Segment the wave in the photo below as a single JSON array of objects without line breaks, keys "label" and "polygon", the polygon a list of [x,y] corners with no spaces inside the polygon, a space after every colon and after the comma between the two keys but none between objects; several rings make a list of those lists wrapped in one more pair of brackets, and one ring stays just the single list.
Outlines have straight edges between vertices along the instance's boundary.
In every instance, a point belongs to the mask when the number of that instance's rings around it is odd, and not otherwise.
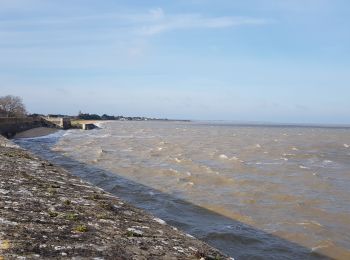
[{"label": "wave", "polygon": [[236,156],[234,156],[230,157],[225,154],[221,154],[217,157],[219,157],[219,159],[224,160],[228,160],[230,161],[243,163],[245,162]]},{"label": "wave", "polygon": [[321,227],[323,227],[323,225],[316,221],[312,221],[313,220],[309,221],[296,223],[297,225],[301,225],[305,226],[310,225]]},{"label": "wave", "polygon": [[331,164],[334,162],[330,160],[325,160],[321,163],[328,165],[326,164]]},{"label": "wave", "polygon": [[96,135],[96,138],[107,138],[111,137],[111,134],[105,134],[101,135]]},{"label": "wave", "polygon": [[129,139],[134,138],[134,135],[113,135],[114,138],[125,139]]},{"label": "wave", "polygon": [[287,156],[291,157],[296,156],[296,154],[286,153],[281,154],[285,157],[289,157]]},{"label": "wave", "polygon": [[[160,191],[180,197],[192,203],[219,213],[232,219],[254,225],[263,231],[270,224],[273,229],[287,237],[304,228],[308,231],[305,237],[297,237],[295,242],[315,246],[323,238],[317,232],[321,224],[326,223],[324,228],[328,233],[331,240],[344,242],[341,237],[330,229],[335,229],[350,233],[349,228],[339,222],[335,215],[323,215],[313,209],[319,206],[326,213],[334,211],[350,211],[345,205],[348,191],[349,176],[344,174],[349,167],[350,146],[350,133],[330,134],[326,130],[318,136],[306,129],[302,137],[292,130],[275,128],[265,132],[258,128],[245,129],[237,128],[233,135],[230,128],[209,128],[192,126],[186,133],[177,130],[168,123],[139,123],[142,129],[132,121],[124,124],[111,123],[98,130],[87,131],[71,130],[61,133],[62,137],[52,150],[58,153],[65,153],[81,162],[85,162]],[[206,229],[209,240],[219,241],[230,247],[233,241],[246,242],[253,245],[265,242],[259,238],[256,240],[242,236],[232,237],[224,228],[216,233]],[[292,222],[289,213],[295,209]],[[281,133],[288,133],[289,138],[283,137]],[[161,200],[160,196],[153,195],[154,199]],[[278,226],[274,223],[289,223]],[[221,227],[227,224],[216,223]],[[350,249],[348,242],[343,243]],[[318,201],[312,200],[316,195]],[[328,225],[332,220],[332,228]],[[43,140],[51,137],[46,135]],[[311,219],[319,221],[313,223]]]},{"label": "wave", "polygon": [[94,122],[94,125],[98,127],[99,128],[105,128],[105,124],[108,122]]},{"label": "wave", "polygon": [[182,160],[177,158],[176,156],[174,159],[177,163],[181,163],[182,161]]},{"label": "wave", "polygon": [[22,143],[24,141],[28,140],[26,141],[36,140],[53,139],[59,138],[63,136],[64,135],[64,131],[62,130],[57,130],[59,131],[46,135],[42,136],[21,138],[15,139],[15,143],[17,140],[21,140]]},{"label": "wave", "polygon": [[257,162],[254,164],[259,165],[281,165],[284,163],[278,162]]},{"label": "wave", "polygon": [[222,154],[218,156],[220,157],[218,158],[223,159],[228,159],[228,156],[224,154]]}]

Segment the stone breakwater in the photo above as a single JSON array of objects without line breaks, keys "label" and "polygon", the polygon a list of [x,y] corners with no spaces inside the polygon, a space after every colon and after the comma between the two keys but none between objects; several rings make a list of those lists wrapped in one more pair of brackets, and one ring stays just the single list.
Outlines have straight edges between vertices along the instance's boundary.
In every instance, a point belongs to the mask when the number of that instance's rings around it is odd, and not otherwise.
[{"label": "stone breakwater", "polygon": [[129,205],[121,200],[55,166],[48,162],[36,157],[0,136],[0,259],[63,259],[67,258],[126,259],[230,259],[212,247],[168,225],[163,221],[141,210]]}]

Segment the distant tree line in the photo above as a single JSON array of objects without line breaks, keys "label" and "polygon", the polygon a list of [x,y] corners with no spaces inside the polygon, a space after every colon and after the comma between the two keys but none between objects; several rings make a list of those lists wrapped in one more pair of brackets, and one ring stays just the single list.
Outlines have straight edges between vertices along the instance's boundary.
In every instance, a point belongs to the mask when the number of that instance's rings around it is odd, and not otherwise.
[{"label": "distant tree line", "polygon": [[[45,115],[36,113],[32,114],[28,114],[24,104],[21,97],[16,96],[8,95],[6,96],[0,97],[0,117],[44,117]],[[105,114],[102,115],[85,113],[79,112],[78,116],[73,116],[58,114],[50,114],[46,116],[53,117],[65,117],[73,119],[88,120],[111,120],[132,121],[155,120],[168,120],[166,119],[159,119],[143,117],[132,117],[116,116]]]},{"label": "distant tree line", "polygon": [[84,120],[125,120],[130,121],[134,120],[135,121],[150,120],[150,118],[142,117],[132,117],[116,116],[104,114],[102,116],[95,114],[83,113],[79,112],[77,119]]},{"label": "distant tree line", "polygon": [[84,120],[116,120],[116,118],[115,116],[111,116],[106,114],[104,114],[101,116],[96,114],[82,113],[78,113],[80,114],[76,117],[79,119]]}]

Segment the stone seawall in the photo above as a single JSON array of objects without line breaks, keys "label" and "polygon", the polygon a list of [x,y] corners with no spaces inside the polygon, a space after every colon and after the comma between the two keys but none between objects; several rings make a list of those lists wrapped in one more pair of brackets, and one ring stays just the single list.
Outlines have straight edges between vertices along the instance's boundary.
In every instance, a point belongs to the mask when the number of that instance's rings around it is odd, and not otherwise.
[{"label": "stone seawall", "polygon": [[31,129],[37,127],[43,126],[43,123],[41,118],[0,118],[0,135],[5,135],[3,136],[11,137],[15,135],[16,133]]},{"label": "stone seawall", "polygon": [[0,259],[48,259],[92,258],[105,259],[230,259],[210,246],[168,225],[163,221],[141,210],[129,205],[118,198],[72,175],[66,171],[17,147],[12,143],[0,136]]}]

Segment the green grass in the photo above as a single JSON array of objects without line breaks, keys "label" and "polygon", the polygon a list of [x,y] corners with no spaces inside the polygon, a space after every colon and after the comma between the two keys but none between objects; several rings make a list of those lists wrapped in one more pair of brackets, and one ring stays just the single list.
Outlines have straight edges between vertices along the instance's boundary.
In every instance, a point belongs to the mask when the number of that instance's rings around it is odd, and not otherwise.
[{"label": "green grass", "polygon": [[79,215],[75,213],[69,213],[68,214],[67,213],[65,217],[68,221],[69,220],[77,221],[79,219]]},{"label": "green grass", "polygon": [[58,213],[53,211],[49,211],[48,213],[50,217],[57,217],[58,215]]},{"label": "green grass", "polygon": [[87,232],[88,230],[88,228],[84,225],[79,225],[75,227],[74,230],[74,231],[84,233],[82,232]]}]

